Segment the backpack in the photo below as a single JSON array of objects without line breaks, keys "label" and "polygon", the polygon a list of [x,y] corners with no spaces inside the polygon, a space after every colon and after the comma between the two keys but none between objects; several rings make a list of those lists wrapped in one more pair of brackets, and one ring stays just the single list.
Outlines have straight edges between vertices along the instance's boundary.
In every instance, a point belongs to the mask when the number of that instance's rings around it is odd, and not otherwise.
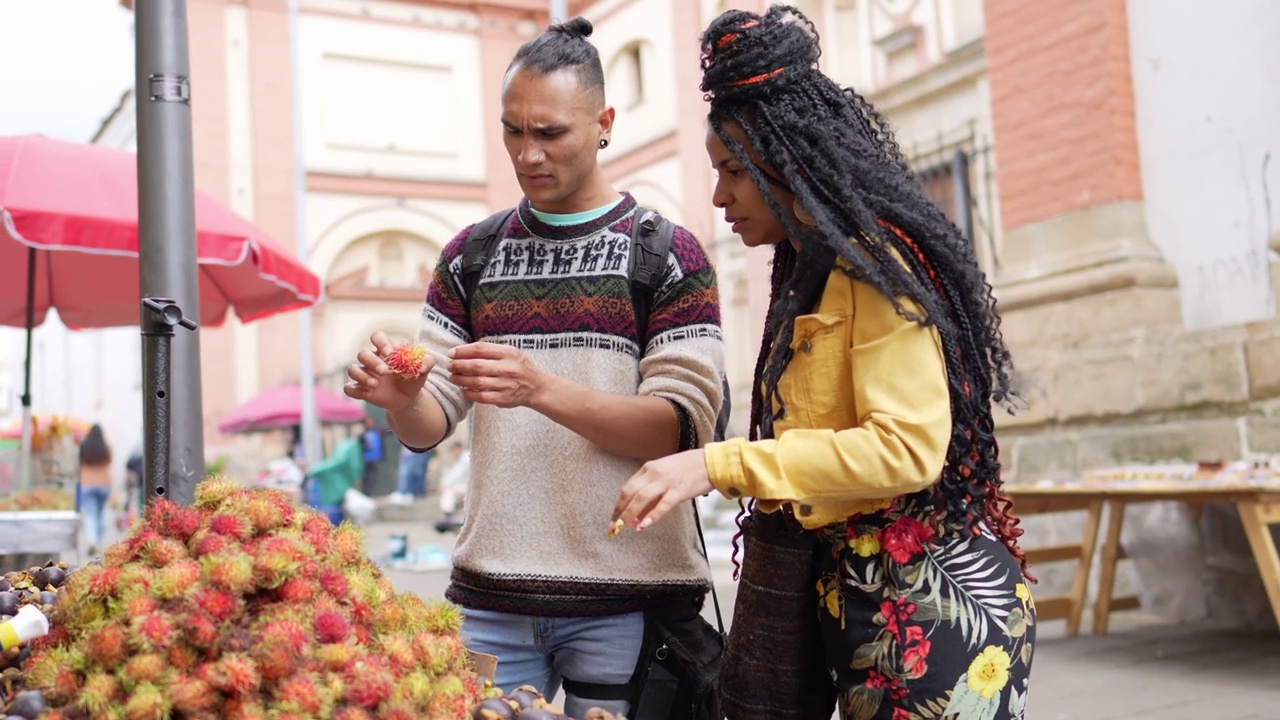
[{"label": "backpack", "polygon": [[[564,687],[579,696],[602,700],[617,699],[630,700],[632,720],[723,720],[716,689],[719,679],[725,632],[713,581],[711,589],[716,612],[716,627],[703,620],[696,604],[674,602],[645,611],[645,637],[635,673],[626,685],[604,686],[564,679]],[[637,221],[633,222],[628,273],[639,341],[643,345],[653,304],[664,278],[675,225],[654,210],[637,207]],[[464,243],[462,267],[464,302],[470,316],[471,302],[480,280],[491,261],[514,209],[497,212],[475,226]],[[723,401],[714,427],[713,441],[724,440],[731,405],[727,378],[722,377]],[[695,501],[692,505],[703,557],[708,557]]]}]

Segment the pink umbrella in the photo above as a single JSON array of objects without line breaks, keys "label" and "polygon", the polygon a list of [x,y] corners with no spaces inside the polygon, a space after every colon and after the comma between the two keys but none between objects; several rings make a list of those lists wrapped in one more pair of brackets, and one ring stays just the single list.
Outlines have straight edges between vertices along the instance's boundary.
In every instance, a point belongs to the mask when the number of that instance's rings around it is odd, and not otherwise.
[{"label": "pink umbrella", "polygon": [[[42,324],[47,310],[56,307],[63,322],[74,329],[135,325],[140,321],[137,159],[134,153],[102,146],[60,141],[37,135],[0,137],[0,325],[23,327]],[[205,327],[221,325],[231,307],[243,321],[316,304],[321,296],[320,280],[261,230],[209,196],[197,190],[195,212],[200,314],[196,321]],[[28,288],[28,272],[34,271],[34,288]]]},{"label": "pink umbrella", "polygon": [[[302,391],[298,384],[289,384],[261,393],[231,411],[219,424],[219,431],[224,434],[247,433],[297,425],[301,422]],[[365,414],[363,408],[343,396],[320,387],[315,387],[315,401],[317,416],[322,423],[337,424],[361,422]]]}]

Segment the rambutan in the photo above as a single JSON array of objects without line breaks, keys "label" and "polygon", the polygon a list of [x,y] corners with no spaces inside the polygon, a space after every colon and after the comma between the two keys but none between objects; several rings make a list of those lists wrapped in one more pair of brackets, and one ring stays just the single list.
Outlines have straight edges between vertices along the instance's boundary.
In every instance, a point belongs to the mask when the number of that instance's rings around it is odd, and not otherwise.
[{"label": "rambutan", "polygon": [[[408,706],[402,703],[389,703],[378,710],[379,720],[422,720],[423,716],[421,712],[416,708]],[[466,714],[435,718],[428,718],[428,720],[451,720],[454,718],[463,718]]]},{"label": "rambutan", "polygon": [[[350,663],[343,673],[346,686],[344,698],[348,703],[372,709],[389,699],[394,689],[395,676],[388,666],[377,657],[366,655]],[[379,717],[385,717],[380,711]]]},{"label": "rambutan", "polygon": [[178,632],[169,616],[161,612],[154,612],[134,619],[132,623],[133,634],[131,640],[139,647],[144,650],[165,650],[175,641]]},{"label": "rambutan", "polygon": [[253,647],[253,639],[244,627],[232,626],[226,630],[219,636],[216,646],[217,652],[224,654],[246,653]]},{"label": "rambutan", "polygon": [[313,620],[313,626],[315,630],[315,636],[320,643],[339,643],[346,639],[351,632],[351,624],[341,613],[334,611],[326,611],[317,613]]},{"label": "rambutan", "polygon": [[308,511],[303,515],[302,526],[302,530],[304,534],[321,534],[328,535],[332,530],[334,526],[327,516],[315,511]]},{"label": "rambutan", "polygon": [[75,700],[75,706],[83,710],[93,717],[99,717],[107,714],[109,709],[117,707],[122,692],[120,682],[110,670],[100,670],[94,672],[87,677]]},{"label": "rambutan", "polygon": [[253,568],[256,574],[258,587],[265,589],[274,589],[279,587],[297,572],[301,564],[285,552],[278,552],[261,549],[254,558]]},{"label": "rambutan", "polygon": [[83,679],[73,666],[84,667],[84,656],[77,651],[65,649],[55,649],[48,652],[42,653],[30,659],[26,671],[28,681],[32,687],[41,688],[50,704],[60,704],[72,700],[81,688]]},{"label": "rambutan", "polygon": [[158,603],[155,599],[148,595],[142,594],[135,594],[126,598],[123,603],[126,618],[136,618],[147,615],[156,611],[159,607]]},{"label": "rambutan", "polygon": [[391,370],[402,377],[410,379],[419,377],[423,372],[426,364],[427,350],[424,346],[414,343],[398,343],[393,346],[384,359],[384,361]]},{"label": "rambutan", "polygon": [[280,680],[293,674],[297,667],[299,658],[297,653],[283,641],[274,639],[259,642],[252,648],[251,655],[258,665],[263,678],[268,681]]},{"label": "rambutan", "polygon": [[161,600],[173,600],[183,598],[187,593],[199,580],[201,576],[201,567],[197,562],[188,558],[179,560],[162,568],[157,572],[152,589],[153,595]]},{"label": "rambutan", "polygon": [[167,696],[153,684],[145,683],[133,689],[129,695],[124,708],[124,713],[127,720],[163,720],[171,716],[171,705]]},{"label": "rambutan", "polygon": [[218,625],[212,618],[202,612],[196,611],[187,614],[184,619],[182,629],[184,637],[197,649],[208,649],[213,648],[217,641],[219,634]]},{"label": "rambutan", "polygon": [[401,606],[394,600],[379,604],[373,612],[373,626],[380,633],[391,633],[404,628],[406,623],[406,614]]},{"label": "rambutan", "polygon": [[382,637],[380,651],[399,672],[408,672],[416,666],[417,660],[411,639],[400,635],[387,634]]},{"label": "rambutan", "polygon": [[301,653],[310,643],[309,633],[301,623],[292,619],[275,619],[262,624],[256,629],[256,636],[259,641],[266,642],[276,640],[281,641],[295,652]]},{"label": "rambutan", "polygon": [[158,536],[144,546],[142,553],[143,558],[154,568],[163,568],[179,560],[189,557],[186,545],[181,541],[170,537]]},{"label": "rambutan", "polygon": [[153,499],[147,506],[146,513],[147,524],[157,530],[161,535],[181,541],[185,543],[197,529],[200,524],[200,516],[198,512],[190,508],[181,506],[165,498]]},{"label": "rambutan", "polygon": [[235,492],[241,490],[242,486],[235,482],[222,477],[210,477],[196,486],[194,507],[207,510],[216,510],[226,498]]},{"label": "rambutan", "polygon": [[322,569],[318,579],[318,583],[321,588],[332,597],[340,601],[346,599],[349,591],[349,584],[344,574],[337,570],[330,568]]},{"label": "rambutan", "polygon": [[180,672],[188,672],[195,668],[200,660],[200,655],[194,647],[184,643],[172,645],[169,649],[167,657],[171,667]]},{"label": "rambutan", "polygon": [[348,521],[343,521],[330,535],[330,549],[344,566],[353,566],[366,557],[363,545],[363,532],[356,526]]},{"label": "rambutan", "polygon": [[190,600],[192,605],[202,611],[217,623],[225,622],[238,613],[243,607],[243,601],[241,597],[227,590],[206,586],[198,586],[190,593]]},{"label": "rambutan", "polygon": [[311,716],[328,714],[326,706],[331,702],[324,687],[308,674],[297,674],[279,682],[273,693],[280,709],[286,712],[296,712]]},{"label": "rambutan", "polygon": [[208,682],[194,677],[181,676],[177,678],[169,689],[169,696],[174,710],[186,714],[192,714],[212,710],[217,704],[219,700],[219,695]]},{"label": "rambutan", "polygon": [[222,717],[226,720],[267,720],[268,714],[266,710],[258,700],[245,698],[231,698],[224,701],[222,708]]},{"label": "rambutan", "polygon": [[127,596],[133,593],[148,593],[154,580],[155,572],[150,566],[137,562],[131,562],[121,567],[117,582],[120,596]]},{"label": "rambutan", "polygon": [[254,535],[254,527],[246,519],[226,512],[215,514],[210,520],[208,527],[214,533],[239,540],[247,540]]},{"label": "rambutan", "polygon": [[264,533],[287,526],[291,520],[292,508],[288,506],[283,506],[277,502],[274,496],[265,492],[254,492],[239,510],[258,533]]},{"label": "rambutan", "polygon": [[[83,591],[90,597],[97,599],[106,599],[115,595],[117,588],[117,582],[121,571],[119,567],[89,566],[77,571],[68,578],[68,584],[77,591],[83,586]],[[76,577],[83,574],[83,580]]]},{"label": "rambutan", "polygon": [[449,602],[437,599],[426,603],[426,611],[423,616],[427,631],[442,635],[459,633],[462,627],[463,617],[459,607]]},{"label": "rambutan", "polygon": [[364,708],[352,706],[344,706],[336,711],[332,717],[332,720],[373,720],[373,717]]},{"label": "rambutan", "polygon": [[117,543],[107,547],[103,554],[102,563],[107,567],[122,567],[133,558],[133,550],[128,546],[122,543]]},{"label": "rambutan", "polygon": [[415,671],[404,675],[398,680],[393,691],[392,701],[407,703],[417,707],[425,706],[430,700],[433,694],[434,685],[430,676],[423,671]]},{"label": "rambutan", "polygon": [[252,659],[244,655],[228,654],[211,664],[203,666],[198,676],[208,682],[214,687],[228,694],[237,695],[247,695],[258,690],[261,680],[259,671]]},{"label": "rambutan", "polygon": [[327,644],[316,647],[313,652],[313,658],[331,671],[339,671],[346,667],[353,662],[359,651],[353,645],[339,644]]},{"label": "rambutan", "polygon": [[251,557],[237,548],[227,550],[215,556],[206,556],[201,559],[202,568],[209,583],[216,587],[225,589],[237,594],[246,594],[254,588],[253,561]]},{"label": "rambutan", "polygon": [[103,626],[88,634],[87,638],[83,645],[86,656],[100,666],[109,668],[114,667],[123,662],[129,651],[124,631],[119,625],[112,624]]},{"label": "rambutan", "polygon": [[209,530],[202,530],[193,535],[189,543],[192,553],[195,557],[200,558],[219,554],[235,542],[226,536],[215,533]]},{"label": "rambutan", "polygon": [[168,667],[166,657],[156,653],[144,653],[132,656],[125,664],[121,674],[126,686],[135,687],[143,683],[154,683],[161,679]]},{"label": "rambutan", "polygon": [[315,593],[315,586],[309,581],[301,577],[294,576],[282,583],[276,592],[276,596],[281,602],[292,603],[304,603],[312,599]]}]

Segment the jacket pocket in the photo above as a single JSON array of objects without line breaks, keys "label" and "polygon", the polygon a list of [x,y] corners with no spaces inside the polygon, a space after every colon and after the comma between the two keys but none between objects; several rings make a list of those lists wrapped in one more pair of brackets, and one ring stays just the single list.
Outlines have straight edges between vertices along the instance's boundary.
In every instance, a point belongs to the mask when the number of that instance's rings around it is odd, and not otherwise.
[{"label": "jacket pocket", "polygon": [[787,409],[788,426],[831,429],[842,429],[850,424],[851,412],[845,408],[846,388],[850,381],[848,338],[849,317],[829,314],[808,314],[795,318],[791,348],[793,352],[792,358],[779,384],[779,390]]}]

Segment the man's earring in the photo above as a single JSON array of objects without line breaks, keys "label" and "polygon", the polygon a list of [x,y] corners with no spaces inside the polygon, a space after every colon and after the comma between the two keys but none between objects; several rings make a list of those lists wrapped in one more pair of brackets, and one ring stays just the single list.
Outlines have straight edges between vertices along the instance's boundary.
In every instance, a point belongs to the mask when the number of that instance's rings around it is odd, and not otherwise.
[{"label": "man's earring", "polygon": [[793,201],[793,212],[800,223],[806,226],[812,227],[815,223],[814,219],[810,213],[805,209],[798,199]]},{"label": "man's earring", "polygon": [[609,140],[607,138],[603,138],[599,140],[599,149],[603,149],[607,148],[609,144]]}]

